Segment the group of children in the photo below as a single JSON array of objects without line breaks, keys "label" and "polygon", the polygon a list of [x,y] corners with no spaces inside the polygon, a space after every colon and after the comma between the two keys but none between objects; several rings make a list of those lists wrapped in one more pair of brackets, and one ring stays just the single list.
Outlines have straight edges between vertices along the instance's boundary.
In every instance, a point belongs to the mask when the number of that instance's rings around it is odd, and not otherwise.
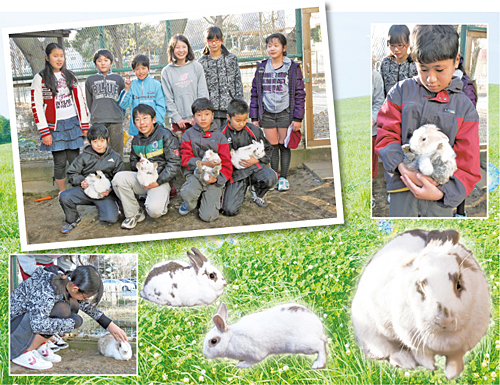
[{"label": "group of children", "polygon": [[[459,52],[459,36],[453,25],[416,25],[411,34],[405,25],[391,26],[387,43],[392,53],[381,62],[380,74],[373,72],[373,95],[372,126],[377,129],[373,134],[373,177],[377,176],[377,162],[376,155],[382,159],[390,202],[389,216],[394,217],[452,217],[454,208],[460,207],[480,179],[479,117],[475,107],[477,96],[473,84],[465,74],[462,64],[463,59]],[[414,131],[424,124],[434,124],[447,136],[456,156],[457,170],[448,182],[441,185],[423,174],[409,170],[403,162],[404,157],[402,146],[408,143]]]},{"label": "group of children", "polygon": [[[266,192],[276,187],[281,192],[290,188],[287,176],[292,152],[284,144],[288,129],[300,130],[305,110],[305,93],[302,73],[298,64],[286,56],[287,41],[284,35],[276,33],[267,37],[266,42],[269,58],[258,64],[252,86],[250,106],[243,100],[243,88],[237,57],[224,47],[222,31],[217,27],[209,27],[204,34],[206,48],[198,62],[187,38],[180,34],[171,38],[168,49],[169,63],[161,72],[161,83],[149,76],[149,57],[139,54],[134,57],[131,64],[137,79],[124,78],[112,72],[113,55],[106,49],[97,50],[93,59],[99,73],[86,78],[84,94],[80,89],[75,75],[66,68],[64,50],[54,42],[47,46],[45,68],[35,76],[32,87],[32,109],[42,141],[41,150],[52,151],[54,162],[54,178],[60,191],[59,200],[65,214],[65,224],[60,232],[67,234],[81,222],[76,205],[97,205],[100,221],[112,223],[118,221],[120,213],[117,197],[121,202],[125,216],[121,228],[131,229],[146,217],[137,200],[138,196],[146,196],[145,209],[149,216],[155,218],[166,214],[170,197],[177,195],[173,181],[182,166],[185,181],[180,191],[183,201],[178,213],[185,215],[200,205],[199,218],[208,222],[217,219],[220,211],[228,216],[240,213],[246,191],[250,185],[254,202],[261,207],[267,206]],[[265,157],[241,162],[242,169],[232,169],[230,150],[251,144],[253,140],[264,141]],[[195,174],[196,161],[213,168],[216,164],[202,161],[208,148],[218,154],[221,160],[221,171],[217,178],[202,182]],[[112,183],[112,188],[101,194],[101,199],[90,198],[83,192],[88,186],[86,176],[101,170]],[[156,164],[159,177],[156,182],[144,187],[137,180],[137,166],[141,155]],[[130,173],[123,168],[123,122],[126,110],[130,105],[132,110],[129,134],[133,136],[130,158]],[[66,164],[70,163],[67,178],[73,187],[66,191]],[[165,116],[170,117],[171,129],[163,127]],[[90,142],[80,153],[84,137]]]}]

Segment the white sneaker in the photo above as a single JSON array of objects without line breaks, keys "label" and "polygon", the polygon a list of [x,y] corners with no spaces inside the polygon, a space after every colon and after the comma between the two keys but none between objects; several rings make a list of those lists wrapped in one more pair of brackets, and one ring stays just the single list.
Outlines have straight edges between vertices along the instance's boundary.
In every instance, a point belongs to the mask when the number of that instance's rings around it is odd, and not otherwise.
[{"label": "white sneaker", "polygon": [[36,350],[32,351],[28,351],[24,353],[20,356],[12,360],[12,362],[20,366],[31,369],[36,370],[40,370],[49,369],[53,366],[52,362],[47,361],[42,358]]},{"label": "white sneaker", "polygon": [[[69,347],[69,345],[65,340],[64,342],[63,338],[56,334],[54,335],[53,335],[52,339],[51,339],[54,345],[59,349],[64,349]],[[53,351],[55,351],[54,349]]]},{"label": "white sneaker", "polygon": [[56,352],[60,350],[60,349],[50,338],[46,343],[50,349],[54,352]]},{"label": "white sneaker", "polygon": [[53,352],[47,345],[48,344],[43,344],[37,349],[36,349],[39,354],[41,355],[44,360],[57,363],[61,361],[62,360],[61,356],[58,355]]}]

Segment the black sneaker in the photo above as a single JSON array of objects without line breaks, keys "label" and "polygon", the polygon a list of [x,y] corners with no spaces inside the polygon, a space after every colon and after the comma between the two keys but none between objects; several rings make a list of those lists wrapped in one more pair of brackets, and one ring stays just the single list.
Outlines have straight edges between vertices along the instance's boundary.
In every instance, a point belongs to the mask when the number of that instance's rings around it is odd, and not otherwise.
[{"label": "black sneaker", "polygon": [[128,229],[133,229],[136,225],[137,223],[142,221],[145,219],[145,215],[144,211],[141,207],[138,212],[135,216],[131,217],[127,217],[123,222],[122,221],[121,228]]}]

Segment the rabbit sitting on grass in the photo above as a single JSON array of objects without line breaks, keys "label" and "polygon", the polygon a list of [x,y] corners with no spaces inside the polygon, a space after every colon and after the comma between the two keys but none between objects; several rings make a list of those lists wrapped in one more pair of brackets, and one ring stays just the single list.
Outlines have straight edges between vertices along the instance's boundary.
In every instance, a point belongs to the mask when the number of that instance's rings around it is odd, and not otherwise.
[{"label": "rabbit sitting on grass", "polygon": [[402,146],[405,158],[403,162],[410,171],[419,171],[423,174],[430,177],[440,184],[445,184],[457,169],[456,160],[456,155],[449,143],[449,139],[445,134],[441,132],[437,126],[430,124],[422,126],[415,130],[408,144]]},{"label": "rabbit sitting on grass", "polygon": [[132,349],[130,344],[126,341],[116,341],[114,337],[109,333],[107,333],[100,337],[98,344],[98,349],[99,353],[107,357],[111,357],[117,360],[130,360],[132,357]]}]

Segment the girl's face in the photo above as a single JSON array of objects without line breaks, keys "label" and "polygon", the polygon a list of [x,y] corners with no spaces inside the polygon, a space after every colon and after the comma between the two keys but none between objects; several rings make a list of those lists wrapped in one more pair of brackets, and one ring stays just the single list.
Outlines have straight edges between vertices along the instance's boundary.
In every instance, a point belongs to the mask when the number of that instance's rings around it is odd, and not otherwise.
[{"label": "girl's face", "polygon": [[211,53],[215,53],[220,52],[222,44],[223,44],[223,39],[214,38],[212,39],[207,39],[206,38],[205,43]]},{"label": "girl's face", "polygon": [[408,56],[408,43],[402,42],[401,43],[395,44],[390,44],[389,46],[392,53],[396,58],[396,60],[401,61],[405,61]]},{"label": "girl's face", "polygon": [[96,294],[85,294],[80,292],[78,287],[74,284],[72,282],[68,282],[67,287],[67,289],[71,297],[77,300],[87,300],[93,296]]},{"label": "girl's face", "polygon": [[188,54],[188,45],[182,41],[178,40],[174,48],[174,56],[177,60],[176,64],[184,64],[187,56]]},{"label": "girl's face", "polygon": [[283,55],[286,50],[286,44],[284,47],[279,40],[275,38],[275,39],[270,40],[267,46],[267,52],[270,58],[273,59],[279,59],[283,57],[285,55]]},{"label": "girl's face", "polygon": [[53,70],[53,72],[60,72],[65,60],[63,50],[59,48],[54,48],[50,53],[48,57],[46,55],[46,60],[48,61],[51,66]]}]

